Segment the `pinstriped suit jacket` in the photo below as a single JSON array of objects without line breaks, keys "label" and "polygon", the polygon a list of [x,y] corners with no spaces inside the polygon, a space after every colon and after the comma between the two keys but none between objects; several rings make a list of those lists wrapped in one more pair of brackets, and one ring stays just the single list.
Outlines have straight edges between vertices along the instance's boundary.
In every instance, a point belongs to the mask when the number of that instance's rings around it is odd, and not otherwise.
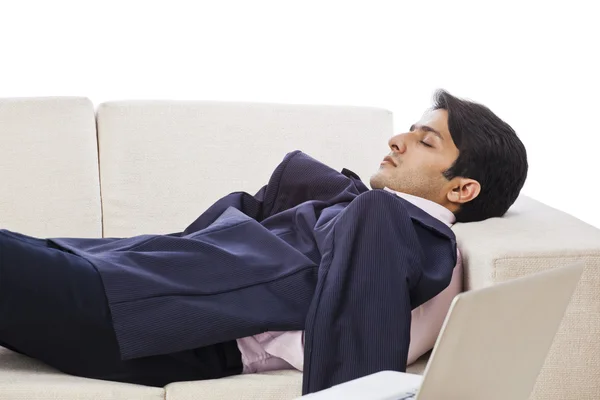
[{"label": "pinstriped suit jacket", "polygon": [[269,331],[306,330],[303,393],[312,392],[383,369],[405,371],[410,335],[410,310],[435,296],[449,284],[456,259],[455,235],[446,225],[399,197],[381,190],[369,190],[354,173],[345,169],[340,173],[299,151],[287,154],[264,187],[253,196],[243,192],[234,192],[217,201],[182,232],[166,235],[142,235],[129,238],[52,238],[54,243],[87,259],[96,267],[102,277],[122,358],[128,359],[192,349]]}]

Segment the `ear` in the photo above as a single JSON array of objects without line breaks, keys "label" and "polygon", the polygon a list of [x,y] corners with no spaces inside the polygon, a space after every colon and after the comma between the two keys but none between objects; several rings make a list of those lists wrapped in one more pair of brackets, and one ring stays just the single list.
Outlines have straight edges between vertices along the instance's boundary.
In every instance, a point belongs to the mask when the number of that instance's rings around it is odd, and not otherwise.
[{"label": "ear", "polygon": [[478,181],[472,179],[466,178],[457,178],[457,180],[452,187],[452,188],[447,194],[447,198],[452,204],[458,205],[466,203],[476,198],[479,194],[481,190],[481,187]]}]

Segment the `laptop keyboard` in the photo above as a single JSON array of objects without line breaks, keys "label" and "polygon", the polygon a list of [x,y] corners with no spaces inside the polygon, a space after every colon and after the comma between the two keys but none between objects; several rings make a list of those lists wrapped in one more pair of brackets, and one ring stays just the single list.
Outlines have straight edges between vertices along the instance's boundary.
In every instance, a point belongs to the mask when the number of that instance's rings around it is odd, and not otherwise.
[{"label": "laptop keyboard", "polygon": [[417,391],[412,391],[404,393],[401,395],[395,400],[400,400],[415,399],[417,394]]}]

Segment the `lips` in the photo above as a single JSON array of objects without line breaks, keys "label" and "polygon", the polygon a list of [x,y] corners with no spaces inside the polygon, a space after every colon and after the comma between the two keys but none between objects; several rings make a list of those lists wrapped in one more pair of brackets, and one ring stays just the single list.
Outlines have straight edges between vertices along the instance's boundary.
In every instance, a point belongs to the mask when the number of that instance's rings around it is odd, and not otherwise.
[{"label": "lips", "polygon": [[397,166],[397,165],[394,161],[390,156],[386,156],[383,160],[383,162],[388,162],[395,166]]}]

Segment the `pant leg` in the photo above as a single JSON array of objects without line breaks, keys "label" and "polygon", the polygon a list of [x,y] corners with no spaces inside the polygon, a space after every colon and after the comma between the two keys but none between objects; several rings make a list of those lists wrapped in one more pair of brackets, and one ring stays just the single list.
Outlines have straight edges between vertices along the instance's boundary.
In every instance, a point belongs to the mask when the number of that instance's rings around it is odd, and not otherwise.
[{"label": "pant leg", "polygon": [[51,242],[0,229],[0,344],[6,347],[42,361],[66,373],[93,378],[157,386],[163,386],[174,381],[209,379],[241,373],[242,368],[241,357],[235,341],[177,353],[122,361],[101,279],[93,265],[83,258],[55,247]]}]

